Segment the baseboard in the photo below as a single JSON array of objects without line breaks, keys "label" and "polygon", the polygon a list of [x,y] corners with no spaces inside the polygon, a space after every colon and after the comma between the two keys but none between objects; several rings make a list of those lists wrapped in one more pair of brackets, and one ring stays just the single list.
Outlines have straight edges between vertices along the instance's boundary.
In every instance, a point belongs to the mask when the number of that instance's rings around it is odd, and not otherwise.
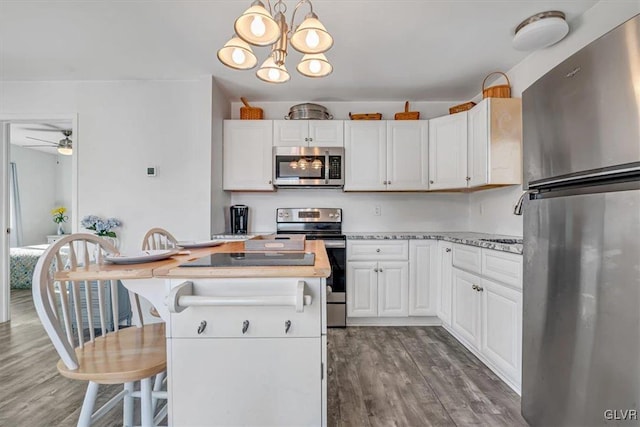
[{"label": "baseboard", "polygon": [[521,387],[517,384],[511,379],[505,375],[490,361],[476,349],[468,343],[465,339],[461,337],[448,325],[442,324],[443,328],[472,353],[484,364],[490,369],[504,382],[515,392],[521,397]]},{"label": "baseboard", "polygon": [[347,317],[347,326],[440,326],[442,323],[438,317],[434,316],[421,316],[419,317],[377,317],[373,318],[365,317]]}]

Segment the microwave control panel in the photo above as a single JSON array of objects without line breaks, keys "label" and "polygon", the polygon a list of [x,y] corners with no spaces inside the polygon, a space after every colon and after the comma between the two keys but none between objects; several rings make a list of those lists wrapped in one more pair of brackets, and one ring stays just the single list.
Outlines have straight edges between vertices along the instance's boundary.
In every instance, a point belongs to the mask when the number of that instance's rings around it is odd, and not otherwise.
[{"label": "microwave control panel", "polygon": [[342,157],[340,156],[329,156],[329,174],[328,179],[340,179],[342,178],[341,173],[341,165]]}]

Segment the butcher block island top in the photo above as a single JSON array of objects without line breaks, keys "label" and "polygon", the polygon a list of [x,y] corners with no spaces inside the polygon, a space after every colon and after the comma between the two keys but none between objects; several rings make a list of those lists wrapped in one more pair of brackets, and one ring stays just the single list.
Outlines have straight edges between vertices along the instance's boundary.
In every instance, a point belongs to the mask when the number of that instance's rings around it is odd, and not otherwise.
[{"label": "butcher block island top", "polygon": [[169,278],[249,278],[272,277],[318,277],[325,278],[330,276],[331,269],[323,241],[305,241],[305,252],[315,253],[315,263],[311,266],[251,266],[229,267],[184,267],[183,264],[217,253],[255,253],[259,251],[244,251],[244,242],[229,242],[218,246],[194,249],[190,249],[189,254],[176,255],[166,260],[136,264],[110,264],[92,265],[88,268],[81,267],[71,270],[64,270],[54,273],[57,280],[91,280]]}]

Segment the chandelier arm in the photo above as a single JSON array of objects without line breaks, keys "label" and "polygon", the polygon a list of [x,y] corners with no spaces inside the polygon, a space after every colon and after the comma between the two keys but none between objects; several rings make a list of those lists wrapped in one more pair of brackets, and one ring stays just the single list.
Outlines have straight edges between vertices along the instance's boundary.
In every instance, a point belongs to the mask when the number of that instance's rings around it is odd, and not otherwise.
[{"label": "chandelier arm", "polygon": [[306,3],[309,4],[311,14],[314,14],[313,7],[313,5],[310,0],[300,0],[296,5],[292,15],[291,24],[289,27],[289,31],[288,32],[289,36],[294,32],[295,32],[294,22],[296,14],[296,13],[301,6]]},{"label": "chandelier arm", "polygon": [[266,0],[268,7],[269,12],[273,17],[272,5],[271,7],[270,0]]}]

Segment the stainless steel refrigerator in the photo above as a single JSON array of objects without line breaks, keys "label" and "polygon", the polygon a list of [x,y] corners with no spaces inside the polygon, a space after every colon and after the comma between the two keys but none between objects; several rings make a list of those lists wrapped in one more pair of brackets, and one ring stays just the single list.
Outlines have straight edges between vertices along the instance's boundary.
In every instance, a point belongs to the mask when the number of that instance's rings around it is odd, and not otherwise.
[{"label": "stainless steel refrigerator", "polygon": [[524,292],[522,414],[533,426],[639,425],[640,397],[640,14],[575,53],[523,92],[523,119],[525,187],[531,192],[524,204]]}]

